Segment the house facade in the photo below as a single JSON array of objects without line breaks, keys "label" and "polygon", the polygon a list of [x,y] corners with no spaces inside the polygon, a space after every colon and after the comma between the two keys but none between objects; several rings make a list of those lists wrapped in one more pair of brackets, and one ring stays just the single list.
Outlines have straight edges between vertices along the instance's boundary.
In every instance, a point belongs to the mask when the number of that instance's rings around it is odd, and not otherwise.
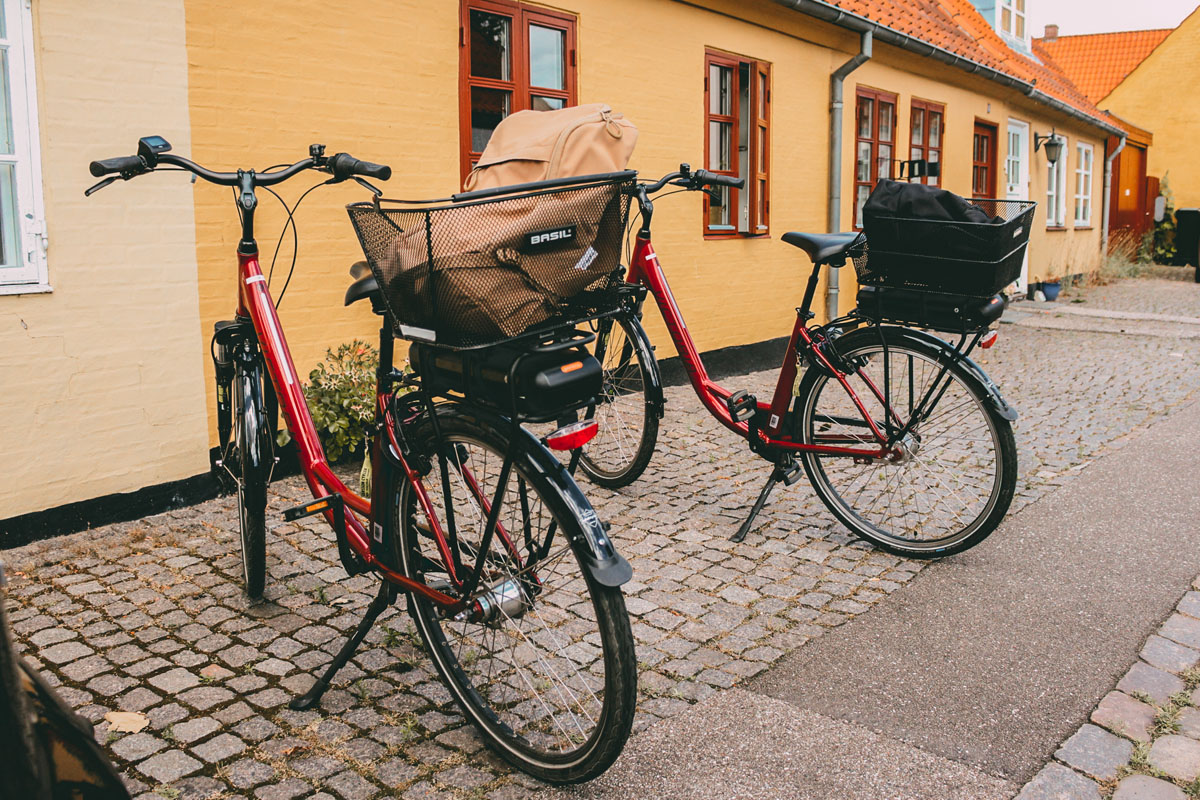
[{"label": "house facade", "polygon": [[[18,211],[34,221],[22,235],[34,267],[0,275],[0,355],[5,377],[0,398],[0,497],[9,534],[30,523],[29,514],[155,486],[171,488],[205,473],[214,436],[212,367],[207,348],[213,323],[233,314],[237,217],[228,191],[165,172],[118,184],[85,201],[88,160],[131,153],[140,135],[161,134],[182,154],[219,169],[293,163],[314,142],[394,167],[387,195],[412,198],[445,196],[455,191],[499,119],[516,110],[605,101],[637,124],[641,136],[630,167],[656,177],[683,163],[747,177],[747,188],[712,201],[691,193],[656,204],[656,248],[701,351],[770,340],[789,330],[809,266],[803,254],[779,241],[786,230],[851,229],[875,180],[899,176],[900,160],[937,160],[941,176],[921,178],[966,196],[1037,200],[1029,251],[1029,280],[1094,269],[1100,254],[1107,140],[1120,132],[1067,78],[1039,59],[1023,20],[1026,0],[903,2],[899,0],[557,0],[549,5],[500,0],[370,1],[333,15],[321,4],[220,0],[169,3],[114,0],[100,9],[82,0],[2,0],[11,37],[20,20],[28,86],[10,98],[28,109],[13,124],[26,132],[24,184],[40,188]],[[365,307],[342,308],[348,266],[361,256],[342,207],[364,194],[357,186],[340,185],[313,192],[295,214],[300,252],[279,312],[301,375],[338,342],[374,336],[379,324]],[[834,294],[822,275],[820,310],[846,312],[855,305],[854,273],[843,268]],[[257,223],[266,265],[285,216],[264,193]],[[271,289],[278,296],[293,260],[289,233],[277,260]],[[1058,162],[1048,163],[1042,137],[1053,132],[1063,142]],[[655,314],[648,314],[648,333],[659,344],[669,341]],[[834,75],[841,75],[841,110],[831,109]],[[281,192],[290,203],[308,186],[299,180]]]}]

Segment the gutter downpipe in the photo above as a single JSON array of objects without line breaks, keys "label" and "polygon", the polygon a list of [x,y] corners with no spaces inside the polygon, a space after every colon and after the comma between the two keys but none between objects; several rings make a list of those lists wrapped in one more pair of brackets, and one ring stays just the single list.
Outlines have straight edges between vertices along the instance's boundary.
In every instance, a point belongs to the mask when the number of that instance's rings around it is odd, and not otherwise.
[{"label": "gutter downpipe", "polygon": [[[873,33],[870,29],[861,32],[860,51],[831,74],[830,99],[829,186],[828,197],[828,232],[835,233],[840,231],[841,192],[844,95],[844,78],[872,57]],[[828,278],[826,305],[827,321],[839,317],[839,269],[830,269]]]},{"label": "gutter downpipe", "polygon": [[1122,133],[1118,144],[1112,153],[1106,156],[1104,172],[1103,189],[1101,238],[1101,249],[1102,257],[1106,257],[1108,250],[1109,219],[1111,200],[1112,163],[1124,148],[1127,140],[1127,135]]}]

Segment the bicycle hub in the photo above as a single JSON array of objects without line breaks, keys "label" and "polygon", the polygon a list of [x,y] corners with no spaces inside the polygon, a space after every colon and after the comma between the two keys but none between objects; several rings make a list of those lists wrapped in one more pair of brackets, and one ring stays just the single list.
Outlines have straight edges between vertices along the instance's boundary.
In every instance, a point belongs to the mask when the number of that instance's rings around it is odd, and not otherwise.
[{"label": "bicycle hub", "polygon": [[482,623],[492,625],[498,625],[506,619],[515,619],[521,617],[530,605],[522,588],[517,580],[507,580],[476,599],[470,608],[456,616],[456,620]]}]

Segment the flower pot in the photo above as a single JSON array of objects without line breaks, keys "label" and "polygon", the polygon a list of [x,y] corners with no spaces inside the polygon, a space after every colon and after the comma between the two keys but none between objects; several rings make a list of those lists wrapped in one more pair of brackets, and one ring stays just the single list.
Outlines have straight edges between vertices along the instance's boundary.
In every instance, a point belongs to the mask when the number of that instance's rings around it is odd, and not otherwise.
[{"label": "flower pot", "polygon": [[1059,295],[1061,288],[1061,282],[1057,281],[1042,282],[1041,287],[1047,301],[1052,302],[1056,300]]}]

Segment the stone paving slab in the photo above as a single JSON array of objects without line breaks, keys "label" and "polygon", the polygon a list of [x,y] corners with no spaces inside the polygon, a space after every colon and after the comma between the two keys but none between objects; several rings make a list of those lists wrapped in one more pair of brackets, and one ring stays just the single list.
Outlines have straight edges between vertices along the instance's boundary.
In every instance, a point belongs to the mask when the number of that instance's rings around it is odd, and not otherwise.
[{"label": "stone paving slab", "polygon": [[[269,520],[267,602],[249,605],[241,594],[236,511],[231,497],[4,552],[3,560],[16,570],[10,599],[19,647],[89,720],[138,795],[292,797],[317,791],[339,797],[402,796],[522,797],[535,785],[482,750],[414,641],[414,631],[401,610],[388,612],[315,712],[290,712],[285,701],[305,690],[375,594],[370,577],[345,578],[328,528]],[[643,481],[617,493],[584,486],[636,573],[626,589],[641,670],[638,730],[680,713],[766,669],[783,655],[841,625],[908,583],[925,565],[888,556],[852,539],[836,524],[804,483],[776,493],[745,544],[728,543],[770,469],[704,412],[688,387],[671,387],[659,449]],[[979,359],[1023,415],[1017,424],[1020,470],[1015,511],[1073,481],[1091,462],[1190,401],[1200,385],[1200,352],[1175,341],[1007,326],[998,345]],[[102,716],[109,710],[141,710],[151,719],[146,736],[117,750],[123,736],[110,732]],[[307,496],[298,478],[272,485],[271,509],[279,510]],[[763,391],[774,375],[762,372],[726,381],[732,387]]]},{"label": "stone paving slab", "polygon": [[960,800],[1008,800],[1018,788],[1015,784],[844,721],[832,719],[756,693],[734,689],[709,698],[681,715],[659,723],[631,742],[626,753],[610,771],[586,785],[548,793],[549,797],[588,800],[604,798],[655,798],[663,800],[859,800],[941,798]]}]

